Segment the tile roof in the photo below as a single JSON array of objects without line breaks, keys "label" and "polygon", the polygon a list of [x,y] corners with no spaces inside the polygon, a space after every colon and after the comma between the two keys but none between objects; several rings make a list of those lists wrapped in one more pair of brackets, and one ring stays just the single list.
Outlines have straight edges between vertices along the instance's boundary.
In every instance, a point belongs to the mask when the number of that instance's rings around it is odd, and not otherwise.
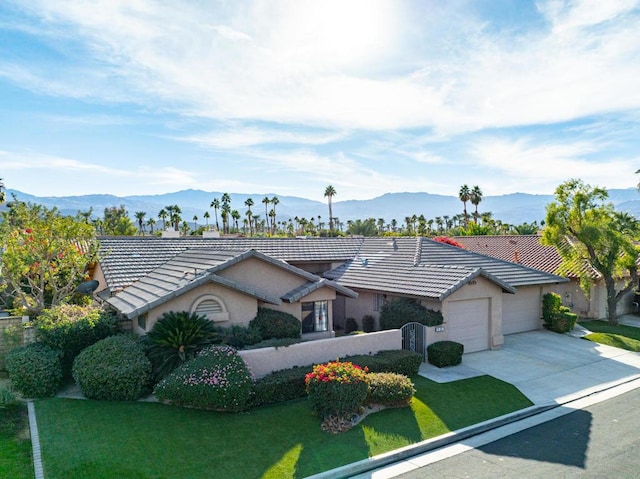
[{"label": "tile roof", "polygon": [[367,238],[355,259],[324,275],[342,284],[352,288],[435,298],[442,300],[468,282],[479,276],[486,277],[508,292],[515,292],[514,287],[528,285],[564,282],[564,278],[523,266],[467,251],[453,246],[437,242],[427,238]]},{"label": "tile roof", "polygon": [[353,258],[363,242],[363,238],[208,238],[196,237],[164,238],[148,236],[135,236],[121,237],[99,237],[100,245],[100,263],[108,288],[112,291],[120,291],[146,275],[180,253],[189,249],[202,248],[213,248],[221,250],[243,250],[254,249],[274,258],[292,263],[335,262]]},{"label": "tile roof", "polygon": [[[168,261],[141,278],[125,289],[105,301],[129,318],[133,318],[169,300],[208,282],[212,282],[226,286],[272,304],[281,304],[283,300],[292,302],[321,287],[329,287],[352,297],[358,297],[356,293],[343,286],[300,269],[281,260],[275,259],[254,250],[245,251],[196,248],[179,253]],[[280,297],[274,296],[253,286],[235,281],[216,274],[249,258],[256,258],[274,265],[307,280],[303,287],[287,293]]]}]

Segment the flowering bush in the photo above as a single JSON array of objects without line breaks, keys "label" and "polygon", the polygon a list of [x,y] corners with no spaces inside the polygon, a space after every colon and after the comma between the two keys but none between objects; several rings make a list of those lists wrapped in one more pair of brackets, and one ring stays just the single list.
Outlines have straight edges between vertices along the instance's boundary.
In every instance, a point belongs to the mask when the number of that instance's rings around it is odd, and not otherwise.
[{"label": "flowering bush", "polygon": [[199,408],[232,411],[244,410],[247,406],[252,390],[252,377],[246,365],[235,349],[228,346],[209,346],[198,353],[194,359],[188,361],[156,385],[154,393],[158,399],[179,405]]},{"label": "flowering bush", "polygon": [[451,238],[444,236],[438,236],[433,238],[434,241],[458,247],[458,248],[465,249],[463,245],[457,241]]},{"label": "flowering bush", "polygon": [[404,375],[392,373],[370,373],[368,376],[369,390],[367,402],[371,404],[376,404],[393,407],[404,406],[408,405],[415,392],[414,386],[410,379]]},{"label": "flowering bush", "polygon": [[312,410],[323,419],[330,416],[346,417],[358,411],[365,403],[368,391],[367,370],[350,362],[341,362],[337,361],[313,366],[313,371],[305,376],[306,390],[311,403]]}]

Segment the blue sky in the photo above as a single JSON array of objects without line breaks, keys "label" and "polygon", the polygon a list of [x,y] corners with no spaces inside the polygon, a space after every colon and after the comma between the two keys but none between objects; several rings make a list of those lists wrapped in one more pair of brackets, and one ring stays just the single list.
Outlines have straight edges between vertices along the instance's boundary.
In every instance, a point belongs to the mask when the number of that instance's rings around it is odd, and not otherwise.
[{"label": "blue sky", "polygon": [[456,196],[461,184],[479,185],[486,196],[518,192],[550,194],[564,180],[576,176],[591,184],[615,189],[636,186],[640,150],[640,0],[532,0],[396,0],[282,0],[246,1],[56,0],[0,1],[0,174],[7,187],[42,196],[106,193],[120,195],[157,194],[190,188],[235,193],[294,195],[322,201],[325,185],[334,185],[337,200],[373,198],[387,192],[424,192]]}]

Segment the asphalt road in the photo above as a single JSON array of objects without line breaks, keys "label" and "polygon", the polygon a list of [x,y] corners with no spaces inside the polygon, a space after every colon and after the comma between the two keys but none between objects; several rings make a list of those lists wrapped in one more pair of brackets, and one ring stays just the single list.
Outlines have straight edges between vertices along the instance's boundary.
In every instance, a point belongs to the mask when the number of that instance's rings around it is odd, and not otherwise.
[{"label": "asphalt road", "polygon": [[531,428],[478,448],[396,477],[404,479],[446,479],[471,478],[475,479],[516,478],[608,478],[640,478],[640,389],[635,390]]}]

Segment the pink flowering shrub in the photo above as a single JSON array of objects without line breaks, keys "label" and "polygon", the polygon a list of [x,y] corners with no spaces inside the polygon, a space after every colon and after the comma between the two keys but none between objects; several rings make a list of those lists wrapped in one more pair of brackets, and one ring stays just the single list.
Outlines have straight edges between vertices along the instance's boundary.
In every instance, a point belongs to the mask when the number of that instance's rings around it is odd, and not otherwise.
[{"label": "pink flowering shrub", "polygon": [[188,361],[157,384],[154,393],[159,400],[179,405],[197,408],[230,411],[240,411],[246,409],[252,390],[253,381],[250,373],[243,360],[234,348],[227,346],[211,346],[202,350],[195,358]]},{"label": "pink flowering shrub", "polygon": [[346,418],[355,413],[364,405],[368,393],[367,370],[350,362],[342,362],[337,361],[324,364],[315,365],[312,372],[307,374],[305,378],[306,391],[313,411],[319,416],[324,419],[330,416],[334,416]]}]

